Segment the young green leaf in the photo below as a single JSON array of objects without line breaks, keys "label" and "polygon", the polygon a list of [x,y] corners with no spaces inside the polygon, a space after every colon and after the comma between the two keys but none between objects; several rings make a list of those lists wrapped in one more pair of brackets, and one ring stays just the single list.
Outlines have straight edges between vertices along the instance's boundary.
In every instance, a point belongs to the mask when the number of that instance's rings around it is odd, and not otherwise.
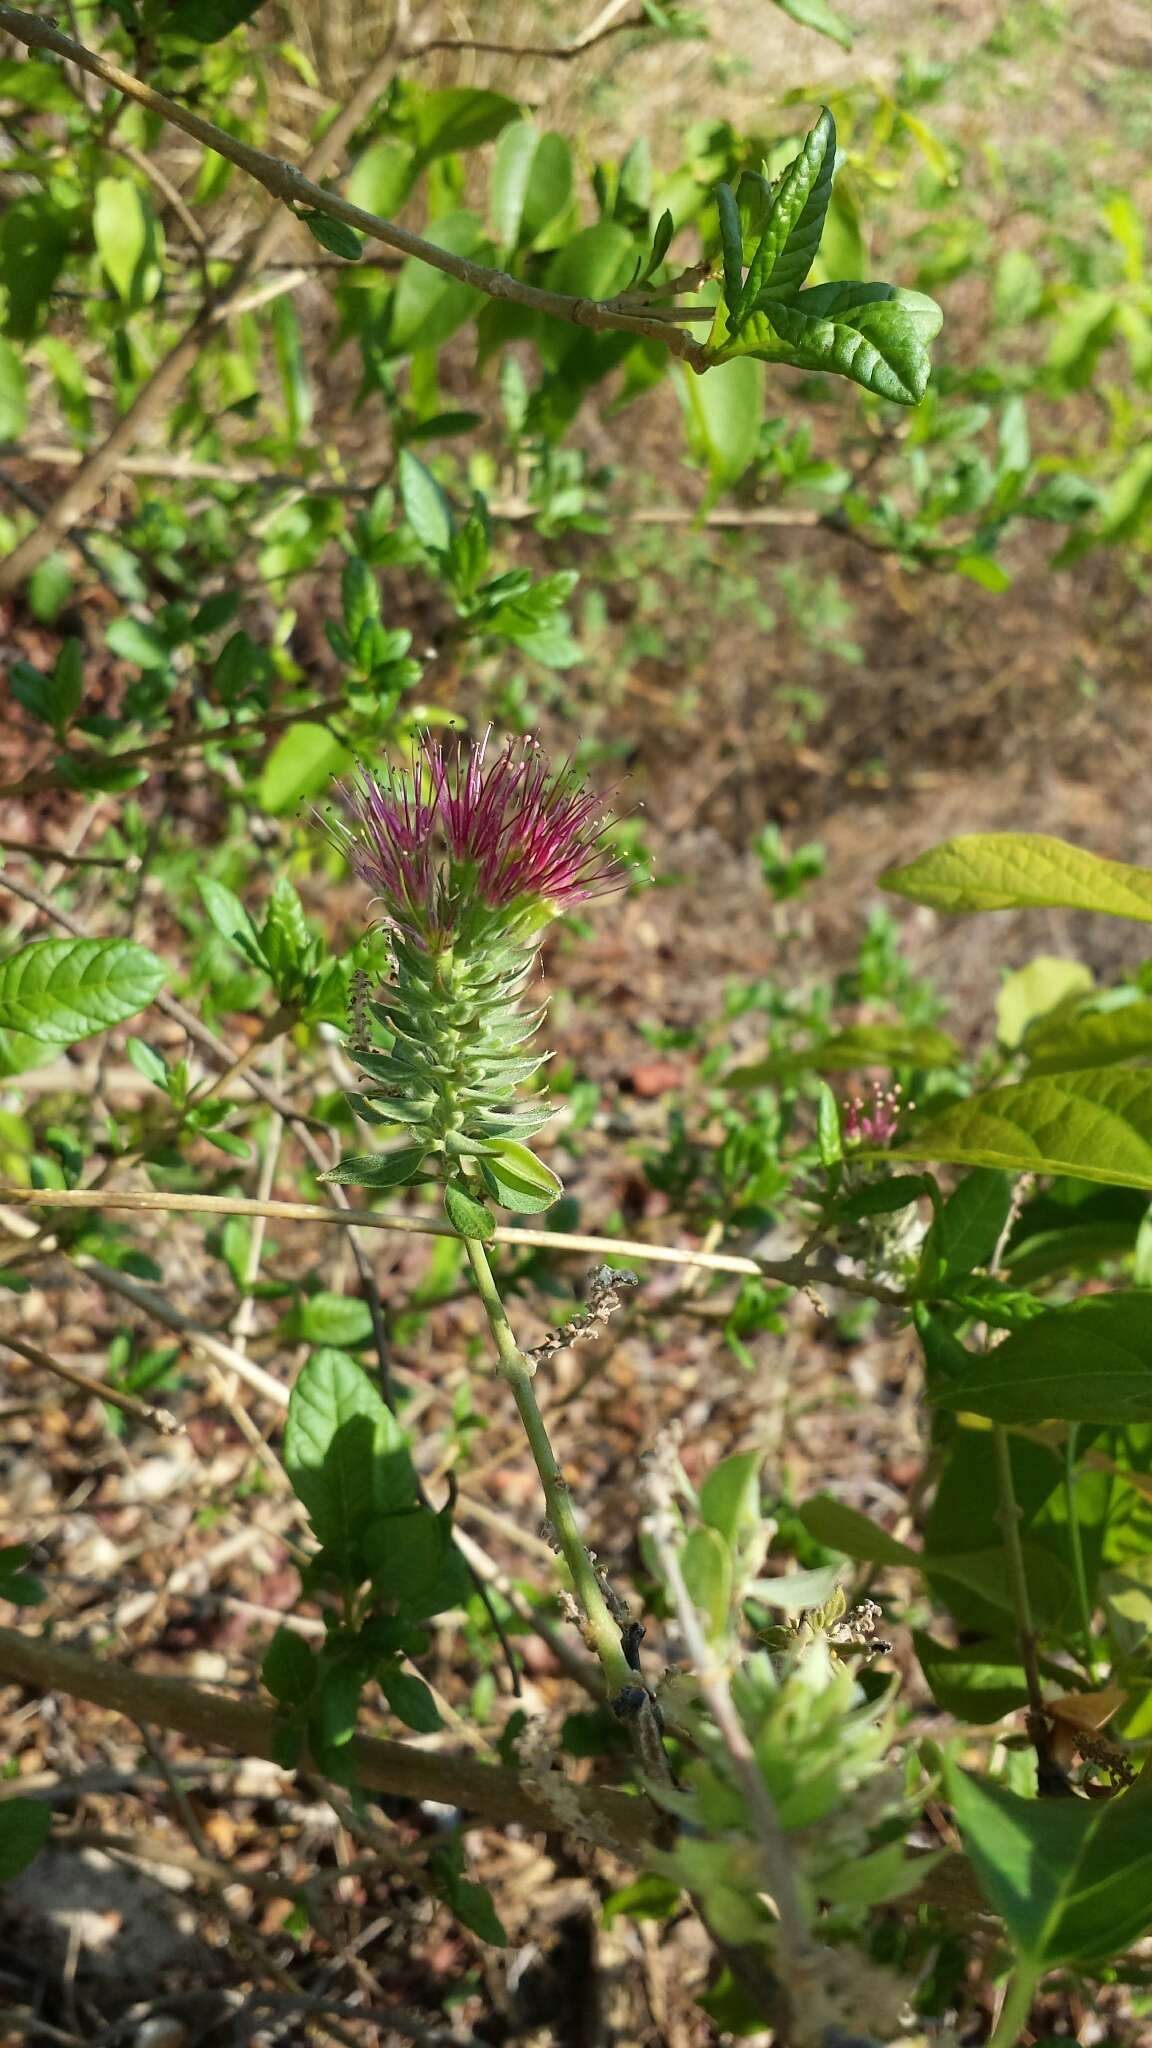
[{"label": "young green leaf", "polygon": [[836,42],[846,51],[853,47],[853,31],[843,17],[833,9],[828,0],[773,0],[773,4],[794,21]]},{"label": "young green leaf", "polygon": [[930,344],[942,325],[942,309],[928,296],[890,285],[847,282],[813,287],[787,299],[772,299],[748,316],[736,341],[723,347],[721,360],[743,353],[799,368],[841,374],[880,397],[905,406],[917,405],[926,392],[931,368]]},{"label": "young green leaf", "polygon": [[495,1221],[482,1201],[478,1199],[468,1184],[460,1181],[449,1181],[444,1190],[444,1207],[449,1222],[461,1237],[490,1241],[496,1229]]},{"label": "young green leaf", "polygon": [[526,1146],[508,1138],[493,1140],[493,1149],[482,1157],[480,1163],[481,1173],[487,1187],[500,1205],[514,1212],[535,1213],[549,1208],[563,1194],[563,1185],[555,1174]]},{"label": "young green leaf", "polygon": [[441,488],[424,464],[406,448],[401,448],[397,468],[398,480],[405,516],[416,537],[425,548],[434,553],[447,551],[452,538],[453,524],[448,502]]},{"label": "young green leaf", "polygon": [[424,1148],[407,1148],[387,1154],[350,1155],[343,1158],[334,1166],[319,1176],[323,1181],[381,1189],[387,1189],[409,1184],[418,1174],[426,1156]]},{"label": "young green leaf", "polygon": [[405,1725],[422,1734],[433,1734],[443,1726],[442,1719],[432,1694],[425,1682],[416,1675],[407,1673],[392,1662],[384,1662],[378,1669],[377,1676],[383,1693],[392,1711]]},{"label": "young green leaf", "polygon": [[774,196],[769,218],[728,325],[734,339],[766,291],[775,298],[795,296],[810,270],[818,249],[831,191],[836,157],[836,128],[830,110],[824,108],[798,154],[785,171]]},{"label": "young green leaf", "polygon": [[308,721],[301,721],[289,727],[274,747],[265,764],[259,781],[257,797],[260,808],[271,815],[279,815],[293,809],[302,801],[317,794],[351,765],[351,755],[327,727]]},{"label": "young green leaf", "polygon": [[148,1006],[168,978],[165,966],[153,953],[129,940],[68,939],[33,941],[0,966],[0,1028],[17,1031],[44,1042],[66,1045],[120,1023]]},{"label": "young green leaf", "polygon": [[416,1480],[402,1432],[367,1375],[353,1359],[336,1350],[319,1350],[311,1355],[292,1389],[285,1427],[282,1457],[294,1490],[306,1509],[320,1543],[337,1548],[358,1544],[375,1515],[407,1509],[416,1501]]},{"label": "young green leaf", "polygon": [[346,223],[322,212],[306,211],[296,215],[321,245],[332,253],[354,263],[362,259],[364,246],[360,235]]},{"label": "young green leaf", "polygon": [[739,209],[733,192],[727,184],[721,182],[716,188],[716,195],[724,274],[724,299],[730,312],[740,303],[743,280],[742,230]]},{"label": "young green leaf", "polygon": [[903,867],[887,871],[880,878],[880,886],[916,901],[949,912],[1044,907],[1081,909],[1152,922],[1152,870],[1114,862],[1049,836],[1020,833],[965,835],[943,843]]}]

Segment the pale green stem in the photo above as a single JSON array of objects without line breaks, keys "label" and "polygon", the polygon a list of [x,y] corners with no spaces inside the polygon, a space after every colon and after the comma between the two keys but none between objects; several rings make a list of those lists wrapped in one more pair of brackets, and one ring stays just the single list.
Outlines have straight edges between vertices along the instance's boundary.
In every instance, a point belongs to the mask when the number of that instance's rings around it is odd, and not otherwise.
[{"label": "pale green stem", "polygon": [[998,1475],[999,1505],[998,1517],[1003,1532],[1009,1584],[1029,1698],[1030,1715],[1042,1716],[1043,1702],[1036,1651],[1036,1639],[1019,1527],[1020,1511],[1015,1496],[1009,1435],[1004,1427],[997,1425],[993,1430]]},{"label": "pale green stem", "polygon": [[1068,1429],[1065,1459],[1065,1493],[1069,1539],[1080,1626],[1083,1639],[1083,1658],[1085,1670],[1090,1682],[1095,1682],[1096,1673],[1091,1602],[1089,1598],[1080,1526],[1076,1509],[1078,1426],[1072,1423]]},{"label": "pale green stem", "polygon": [[1017,2048],[1021,2032],[1026,2024],[1040,1972],[1031,1964],[1021,1962],[1010,1979],[994,2032],[989,2040],[988,2048]]},{"label": "pale green stem", "polygon": [[484,1246],[477,1238],[464,1241],[475,1284],[486,1313],[499,1359],[501,1375],[510,1384],[541,1481],[550,1521],[571,1576],[575,1594],[587,1623],[590,1640],[603,1670],[610,1699],[638,1681],[625,1657],[620,1632],[610,1613],[572,1508],[568,1487],[559,1468],[535,1394],[531,1367],[515,1339]]}]

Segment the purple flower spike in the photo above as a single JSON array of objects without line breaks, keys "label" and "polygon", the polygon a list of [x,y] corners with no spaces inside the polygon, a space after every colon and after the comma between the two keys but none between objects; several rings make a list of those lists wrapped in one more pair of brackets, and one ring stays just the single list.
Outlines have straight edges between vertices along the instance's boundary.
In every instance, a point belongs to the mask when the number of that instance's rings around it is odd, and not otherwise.
[{"label": "purple flower spike", "polygon": [[598,799],[568,764],[554,775],[536,740],[511,741],[486,765],[490,729],[477,744],[457,741],[451,751],[427,734],[419,740],[409,770],[386,768],[379,776],[361,768],[358,784],[340,790],[347,819],[327,828],[352,868],[382,902],[387,921],[425,944],[447,941],[471,904],[498,911],[545,904],[554,914],[626,885],[627,872],[604,842],[605,819]]}]

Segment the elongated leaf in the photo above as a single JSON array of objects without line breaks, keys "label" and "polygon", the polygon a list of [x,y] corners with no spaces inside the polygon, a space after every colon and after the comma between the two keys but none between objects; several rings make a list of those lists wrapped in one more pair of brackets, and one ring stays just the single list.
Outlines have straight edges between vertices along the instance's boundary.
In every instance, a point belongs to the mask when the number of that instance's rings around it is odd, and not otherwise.
[{"label": "elongated leaf", "polygon": [[937,1278],[969,1273],[975,1268],[987,1264],[1010,1213],[1013,1186],[1005,1174],[984,1169],[966,1176],[948,1199],[928,1234],[922,1256],[924,1274]]},{"label": "elongated leaf", "polygon": [[407,449],[402,448],[398,460],[397,472],[405,517],[420,543],[432,552],[445,552],[452,541],[452,521],[450,507],[442,489],[425,465]]},{"label": "elongated leaf", "polygon": [[836,152],[836,128],[831,112],[825,108],[781,179],[761,241],[755,253],[730,324],[734,335],[767,290],[774,296],[793,296],[804,282],[817,252],[831,191]]},{"label": "elongated leaf", "polygon": [[1029,1032],[1025,1045],[1031,1072],[1038,1075],[1104,1066],[1152,1054],[1152,1001],[1133,1001],[1111,1009],[1083,1009],[1077,1012],[1064,1009]]},{"label": "elongated leaf", "polygon": [[66,1045],[122,1022],[148,1006],[166,981],[166,967],[153,953],[128,940],[59,939],[32,943],[0,966],[0,1029],[19,1031],[43,1042]]},{"label": "elongated leaf", "polygon": [[775,300],[749,316],[736,341],[723,347],[721,360],[742,352],[803,369],[820,370],[842,375],[878,395],[901,405],[918,404],[927,387],[931,367],[929,346],[943,322],[940,307],[928,296],[890,285],[852,282],[814,287],[788,300]]},{"label": "elongated leaf", "polygon": [[1019,1046],[1038,1021],[1070,998],[1090,991],[1094,986],[1092,973],[1082,963],[1058,956],[1040,955],[1007,977],[998,994],[996,1008],[997,1034],[1002,1045],[1011,1050]]},{"label": "elongated leaf", "polygon": [[761,364],[748,356],[720,364],[699,377],[687,368],[684,386],[691,417],[715,487],[722,487],[738,481],[753,462],[758,451],[763,403],[764,370]]},{"label": "elongated leaf", "polygon": [[516,102],[500,94],[482,89],[454,87],[425,93],[417,111],[416,126],[420,157],[423,161],[454,151],[471,149],[499,134],[501,130],[519,117],[520,110]]},{"label": "elongated leaf", "polygon": [[816,1495],[799,1509],[799,1517],[806,1529],[819,1542],[856,1560],[888,1565],[920,1568],[920,1554],[891,1536],[865,1515],[828,1495]]},{"label": "elongated leaf", "polygon": [[294,1490],[307,1510],[318,1539],[327,1546],[343,1547],[358,1543],[374,1516],[414,1509],[417,1498],[415,1477],[402,1432],[368,1376],[354,1360],[338,1350],[322,1349],[312,1354],[293,1387],[284,1432],[282,1459]]},{"label": "elongated leaf", "polygon": [[336,1165],[320,1176],[324,1181],[380,1189],[392,1188],[408,1184],[416,1177],[426,1155],[423,1148],[410,1147],[388,1154],[353,1155],[342,1158]]},{"label": "elongated leaf", "polygon": [[[392,302],[388,339],[390,349],[400,352],[439,347],[458,331],[481,301],[481,294],[472,287],[413,257],[401,266]],[[438,218],[434,232],[437,245],[460,257],[484,259],[490,254],[479,215],[461,210]]]},{"label": "elongated leaf", "polygon": [[783,1078],[786,1074],[804,1069],[831,1072],[849,1072],[860,1069],[907,1066],[928,1069],[953,1067],[961,1058],[961,1047],[954,1037],[935,1028],[877,1024],[851,1027],[808,1049],[778,1054],[733,1070],[724,1084],[732,1087],[757,1086]]},{"label": "elongated leaf", "polygon": [[881,886],[916,901],[950,912],[1061,906],[1152,922],[1152,871],[1111,861],[1047,835],[999,833],[964,836],[942,843],[909,864],[881,875]]},{"label": "elongated leaf", "polygon": [[794,21],[836,42],[845,50],[851,50],[853,43],[853,31],[845,19],[830,6],[827,0],[774,0],[774,4]]},{"label": "elongated leaf", "polygon": [[1117,1069],[1046,1077],[995,1090],[958,1104],[916,1129],[890,1156],[1074,1176],[1113,1185],[1152,1189],[1152,1072]]},{"label": "elongated leaf", "polygon": [[535,1213],[549,1208],[564,1193],[561,1181],[527,1146],[508,1138],[496,1139],[494,1150],[481,1159],[481,1174],[489,1190],[501,1206],[518,1213]]},{"label": "elongated leaf", "polygon": [[938,1405],[986,1416],[1003,1423],[1028,1424],[1056,1420],[1122,1424],[1152,1420],[1152,1292],[1134,1291],[1089,1297],[1032,1318],[983,1355],[972,1355],[965,1373],[938,1386],[932,1396]]},{"label": "elongated leaf", "polygon": [[27,417],[27,399],[25,373],[20,357],[9,341],[0,338],[0,438],[17,440],[23,432]]},{"label": "elongated leaf", "polygon": [[566,139],[554,132],[542,134],[529,119],[507,127],[501,135],[494,156],[489,188],[489,216],[494,234],[502,247],[510,249],[534,243],[556,220],[570,202],[572,182],[571,157]]},{"label": "elongated leaf", "polygon": [[315,795],[351,764],[351,757],[341,743],[326,727],[310,721],[302,721],[289,727],[274,747],[263,768],[258,788],[258,801],[261,809],[274,816],[290,810],[306,798]]},{"label": "elongated leaf", "polygon": [[1140,1785],[1112,1800],[1031,1800],[949,1765],[947,1774],[948,1792],[976,1873],[988,1900],[1003,1919],[1023,1957],[1036,1967],[1097,1963],[1124,1953],[1152,1924],[1152,1787]]}]

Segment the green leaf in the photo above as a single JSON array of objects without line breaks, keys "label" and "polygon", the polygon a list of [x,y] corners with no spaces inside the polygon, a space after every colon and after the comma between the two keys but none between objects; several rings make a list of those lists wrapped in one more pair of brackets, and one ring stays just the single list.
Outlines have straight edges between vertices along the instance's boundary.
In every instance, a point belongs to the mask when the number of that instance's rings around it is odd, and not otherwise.
[{"label": "green leaf", "polygon": [[1052,1420],[1122,1423],[1152,1421],[1152,1292],[1131,1291],[1084,1298],[1031,1318],[982,1355],[972,1355],[966,1373],[939,1386],[932,1397],[938,1405],[987,1416],[1001,1423],[1029,1424]]},{"label": "green leaf", "polygon": [[[388,339],[389,349],[398,353],[441,347],[470,317],[483,300],[481,292],[417,258],[409,258],[401,267],[392,300]],[[483,260],[490,252],[484,238],[482,222],[475,213],[461,211],[438,217],[434,229],[436,244],[455,255]],[[402,468],[400,475],[402,494],[404,489]]]},{"label": "green leaf", "polygon": [[120,299],[132,307],[140,307],[155,297],[162,279],[163,232],[141,187],[133,179],[104,177],[96,182],[93,228],[96,249],[105,270]]},{"label": "green leaf", "polygon": [[27,417],[27,402],[24,369],[20,358],[10,342],[0,337],[0,438],[7,440],[19,439],[25,428]]},{"label": "green leaf", "polygon": [[0,1882],[7,1882],[19,1875],[34,1859],[49,1840],[52,1810],[48,1801],[31,1798],[13,1798],[0,1802]]},{"label": "green leaf", "polygon": [[472,1586],[459,1551],[454,1546],[448,1516],[419,1505],[414,1511],[377,1518],[363,1533],[363,1546],[377,1597],[396,1602],[403,1617],[422,1621],[468,1600]]},{"label": "green leaf", "polygon": [[561,135],[551,132],[542,135],[530,119],[507,126],[498,140],[489,185],[489,216],[494,234],[501,247],[509,249],[530,245],[546,232],[570,204],[572,183],[571,158],[568,144]]},{"label": "green leaf", "polygon": [[256,14],[263,0],[170,0],[165,25],[166,29],[204,43],[221,40]]},{"label": "green leaf", "polygon": [[1008,1219],[1012,1203],[1012,1184],[1006,1174],[982,1169],[966,1176],[948,1199],[930,1229],[923,1248],[922,1271],[933,1282],[968,1273],[988,1263]]},{"label": "green leaf", "polygon": [[1111,861],[1049,836],[1018,833],[999,833],[983,835],[967,835],[942,843],[902,868],[889,870],[879,878],[882,887],[916,901],[949,912],[1045,907],[1067,907],[1152,922],[1152,870]]},{"label": "green leaf", "polygon": [[714,1640],[723,1634],[729,1619],[732,1590],[732,1559],[729,1545],[715,1528],[698,1526],[690,1532],[681,1550],[680,1561],[684,1581],[693,1603],[704,1619],[709,1638]]},{"label": "green leaf", "polygon": [[836,127],[830,111],[824,108],[798,154],[785,171],[774,196],[769,217],[729,325],[734,337],[752,310],[756,309],[766,290],[774,297],[795,295],[806,278],[818,250],[831,191],[836,157]]},{"label": "green leaf", "polygon": [[877,395],[900,405],[916,405],[923,398],[931,371],[930,346],[944,318],[937,303],[925,295],[882,283],[845,282],[818,286],[799,292],[794,299],[771,300],[764,308],[750,314],[736,341],[723,345],[721,360],[742,352],[798,368],[841,374]]},{"label": "green leaf", "polygon": [[959,1063],[962,1048],[952,1036],[935,1028],[877,1024],[854,1026],[808,1048],[791,1050],[736,1068],[725,1078],[727,1087],[753,1087],[780,1080],[791,1073],[806,1069],[830,1072],[853,1072],[860,1069],[908,1066],[925,1069],[948,1068]]},{"label": "green leaf", "polygon": [[919,1554],[894,1538],[863,1514],[828,1495],[817,1495],[802,1505],[798,1517],[809,1532],[819,1542],[854,1560],[919,1569],[922,1560]]},{"label": "green leaf", "polygon": [[559,250],[548,268],[547,283],[549,289],[577,297],[602,300],[618,292],[629,280],[636,254],[633,236],[618,222],[602,221],[579,231]]},{"label": "green leaf", "polygon": [[1045,1077],[991,1091],[957,1104],[919,1127],[889,1156],[1066,1175],[1113,1185],[1152,1189],[1152,1073],[1118,1069]]},{"label": "green leaf", "polygon": [[444,1190],[444,1206],[447,1218],[460,1237],[491,1241],[497,1225],[482,1201],[477,1198],[468,1184],[460,1181],[449,1181]]},{"label": "green leaf", "polygon": [[337,1663],[326,1672],[322,1681],[315,1717],[322,1744],[335,1748],[344,1747],[355,1735],[363,1680],[361,1671],[353,1664]]},{"label": "green leaf", "polygon": [[283,1705],[298,1705],[309,1699],[314,1689],[319,1672],[318,1664],[306,1642],[296,1631],[280,1625],[274,1633],[261,1667],[261,1679],[268,1692]]},{"label": "green leaf", "polygon": [[394,139],[386,139],[372,145],[360,156],[347,181],[346,195],[350,202],[369,212],[388,218],[402,203],[410,189],[415,172],[415,154],[408,145]]},{"label": "green leaf", "polygon": [[839,1166],[843,1159],[843,1138],[839,1103],[833,1089],[822,1080],[818,1083],[817,1112],[817,1142],[821,1165],[828,1171]]},{"label": "green leaf", "polygon": [[407,1509],[416,1503],[416,1479],[400,1427],[385,1405],[369,1377],[354,1360],[337,1350],[318,1350],[308,1359],[291,1392],[281,1457],[294,1490],[307,1511],[320,1543],[342,1549],[358,1544],[375,1515]]},{"label": "green leaf", "polygon": [[729,1548],[734,1548],[742,1536],[753,1533],[760,1528],[760,1471],[763,1461],[762,1452],[735,1453],[723,1461],[708,1474],[700,1488],[699,1509],[702,1520],[719,1533]]},{"label": "green leaf", "polygon": [[497,135],[521,114],[516,102],[499,93],[471,88],[448,88],[426,93],[417,109],[415,127],[421,160],[426,161],[435,156],[474,148]]},{"label": "green leaf", "polygon": [[802,1613],[821,1607],[830,1599],[844,1576],[843,1564],[832,1564],[755,1580],[748,1590],[756,1599],[769,1608],[789,1613]]},{"label": "green leaf", "polygon": [[300,1339],[311,1344],[344,1348],[365,1343],[371,1339],[373,1332],[372,1316],[367,1302],[333,1293],[321,1292],[301,1300],[295,1322]]},{"label": "green leaf", "polygon": [[1152,1925],[1152,1788],[1141,1784],[1113,1799],[1028,1800],[986,1779],[973,1777],[951,1763],[946,1767],[948,1794],[985,1897],[1003,1919],[1022,1958],[1035,1968],[1099,1963],[1123,1953]]},{"label": "green leaf", "polygon": [[1040,955],[1008,976],[1001,986],[996,1004],[997,1035],[1001,1044],[1008,1050],[1017,1049],[1036,1022],[1071,996],[1089,991],[1094,987],[1092,972],[1080,962],[1057,956]]},{"label": "green leaf", "polygon": [[423,1680],[398,1668],[395,1664],[386,1663],[380,1666],[377,1674],[381,1688],[393,1713],[407,1726],[422,1734],[434,1733],[444,1725],[431,1691]]},{"label": "green leaf", "polygon": [[763,366],[748,356],[719,364],[700,376],[688,367],[684,374],[684,389],[690,416],[707,460],[713,487],[718,489],[736,482],[755,460],[759,447],[764,381]]},{"label": "green leaf", "polygon": [[310,231],[318,243],[332,253],[353,262],[361,261],[364,246],[362,238],[346,223],[322,212],[301,212],[297,216]]},{"label": "green leaf", "polygon": [[1025,1045],[1031,1075],[1038,1075],[1087,1069],[1131,1060],[1152,1053],[1152,1001],[1129,1001],[1111,1008],[1065,1007],[1029,1030]]},{"label": "green leaf", "polygon": [[1027,1682],[1016,1645],[978,1642],[960,1649],[942,1645],[925,1633],[914,1630],[913,1643],[925,1679],[938,1706],[961,1722],[988,1726],[1028,1703]]},{"label": "green leaf", "polygon": [[198,891],[213,927],[226,942],[237,945],[250,959],[259,952],[257,936],[247,911],[234,892],[212,877],[200,877],[197,882]]},{"label": "green leaf", "polygon": [[319,1176],[323,1181],[381,1189],[407,1185],[416,1177],[427,1155],[423,1148],[405,1148],[388,1154],[352,1155],[343,1158],[334,1166]]},{"label": "green leaf", "polygon": [[155,955],[129,940],[59,939],[33,942],[0,966],[0,1029],[19,1031],[44,1042],[66,1045],[117,1024],[147,1007],[165,983],[167,969]]},{"label": "green leaf", "polygon": [[398,457],[397,474],[405,517],[422,546],[434,553],[446,552],[452,540],[452,516],[446,496],[426,466],[408,448],[402,448]]},{"label": "green leaf", "polygon": [[853,30],[845,20],[828,4],[828,0],[773,0],[773,4],[794,21],[836,42],[845,50],[853,48]]},{"label": "green leaf", "polygon": [[325,727],[306,720],[289,727],[274,747],[264,766],[258,786],[257,799],[260,808],[271,815],[279,815],[294,808],[300,802],[319,793],[333,778],[345,772],[353,758],[342,743]]},{"label": "green leaf", "polygon": [[504,1138],[493,1141],[493,1149],[480,1160],[481,1174],[491,1193],[502,1206],[517,1213],[535,1213],[549,1208],[564,1193],[561,1181],[529,1148],[511,1139]]}]

